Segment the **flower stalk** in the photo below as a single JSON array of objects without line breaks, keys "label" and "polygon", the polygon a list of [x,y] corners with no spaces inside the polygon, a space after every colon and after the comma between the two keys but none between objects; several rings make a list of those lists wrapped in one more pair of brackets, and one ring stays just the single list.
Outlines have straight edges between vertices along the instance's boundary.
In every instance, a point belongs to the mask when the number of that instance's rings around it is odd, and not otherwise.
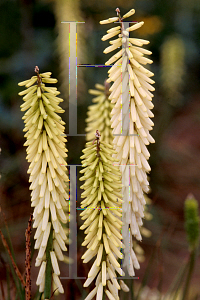
[{"label": "flower stalk", "polygon": [[104,51],[105,54],[113,51],[120,47],[123,47],[107,61],[105,65],[113,64],[108,72],[109,76],[108,82],[114,82],[110,89],[111,93],[109,98],[114,105],[112,112],[111,125],[114,137],[113,144],[117,154],[114,154],[114,158],[118,159],[122,175],[122,182],[123,186],[122,191],[124,203],[122,207],[123,211],[123,219],[124,225],[122,230],[123,240],[126,247],[125,252],[124,266],[126,266],[130,276],[134,276],[134,268],[139,268],[139,264],[133,249],[133,242],[132,235],[141,242],[141,238],[140,228],[143,224],[142,219],[144,216],[144,206],[146,202],[144,196],[149,190],[149,183],[147,179],[147,174],[151,169],[147,161],[150,155],[146,147],[150,143],[154,143],[154,140],[148,131],[152,130],[153,123],[150,118],[154,116],[151,110],[153,107],[152,100],[154,88],[150,85],[155,82],[150,78],[154,74],[142,66],[153,62],[143,55],[150,54],[152,52],[140,47],[150,42],[148,41],[129,37],[129,33],[141,27],[144,22],[140,22],[126,28],[123,19],[127,18],[135,13],[134,9],[131,10],[121,18],[119,8],[116,8],[117,17],[111,18],[107,20],[100,21],[100,24],[107,24],[115,22],[120,22],[116,26],[108,30],[106,35],[101,39],[104,41],[116,36],[119,36],[110,42],[111,46],[107,47]]},{"label": "flower stalk", "polygon": [[95,280],[95,287],[86,298],[85,300],[91,300],[96,294],[96,299],[101,300],[105,294],[111,299],[119,299],[118,292],[121,288],[117,279],[116,271],[121,276],[125,275],[117,259],[123,259],[123,255],[120,250],[124,245],[121,241],[122,237],[121,232],[122,225],[121,216],[121,212],[122,196],[120,192],[121,188],[121,174],[119,168],[113,163],[117,160],[111,157],[115,152],[112,146],[103,141],[100,141],[100,134],[97,129],[95,141],[86,143],[86,147],[83,151],[84,155],[81,156],[83,169],[79,172],[85,174],[79,179],[85,183],[80,187],[84,190],[80,198],[85,198],[81,203],[81,207],[84,208],[83,212],[80,214],[84,222],[80,229],[85,231],[86,236],[82,245],[88,248],[82,257],[84,263],[88,262],[95,257],[93,264],[88,274],[88,278],[84,284],[84,288],[88,286]]},{"label": "flower stalk", "polygon": [[36,230],[34,238],[35,240],[35,249],[39,249],[35,265],[40,267],[36,283],[39,287],[39,292],[45,292],[45,299],[49,299],[51,295],[51,289],[52,275],[56,287],[60,293],[65,293],[59,278],[60,272],[58,264],[58,260],[64,261],[64,257],[62,252],[67,250],[66,246],[67,238],[63,225],[67,223],[68,217],[63,210],[69,206],[67,201],[69,197],[66,191],[68,180],[65,157],[67,157],[65,145],[66,139],[64,136],[64,123],[57,113],[65,112],[59,107],[59,103],[64,100],[56,96],[60,94],[55,87],[47,87],[46,84],[56,83],[57,79],[51,78],[51,72],[48,72],[39,74],[39,69],[36,65],[35,69],[36,75],[30,79],[19,83],[19,86],[24,86],[28,88],[18,94],[23,97],[24,102],[21,106],[22,111],[28,110],[23,117],[25,124],[24,132],[26,132],[25,136],[27,140],[24,145],[27,146],[27,159],[30,164],[28,171],[30,175],[29,182],[31,182],[30,188],[31,192],[31,206],[34,207],[33,217],[34,221],[33,226]]},{"label": "flower stalk", "polygon": [[181,92],[183,87],[185,71],[185,47],[183,42],[180,37],[176,35],[172,35],[167,38],[164,42],[161,48],[161,74],[162,86],[164,94],[165,101],[169,103],[170,105],[175,106],[180,105],[182,101],[183,97],[182,98]]},{"label": "flower stalk", "polygon": [[111,110],[112,110],[114,106],[110,101],[108,98],[110,94],[109,90],[110,86],[110,84],[105,81],[104,86],[100,84],[96,84],[95,86],[96,90],[90,88],[89,93],[95,96],[97,96],[92,100],[94,104],[95,105],[90,105],[88,108],[88,117],[86,120],[87,124],[86,131],[87,132],[86,136],[86,140],[89,141],[93,140],[94,133],[97,127],[101,133],[101,140],[104,141],[109,144],[112,144],[113,140],[113,138],[110,119],[111,119]]}]

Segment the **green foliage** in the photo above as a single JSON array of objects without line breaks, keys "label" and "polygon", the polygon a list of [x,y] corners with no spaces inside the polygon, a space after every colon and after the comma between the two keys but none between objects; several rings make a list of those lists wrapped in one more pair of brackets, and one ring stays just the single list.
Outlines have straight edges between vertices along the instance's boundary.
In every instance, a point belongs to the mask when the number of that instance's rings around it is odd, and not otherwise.
[{"label": "green foliage", "polygon": [[44,295],[45,299],[48,298],[50,298],[51,294],[51,286],[52,268],[52,264],[51,262],[50,251],[54,250],[53,249],[52,245],[53,243],[53,234],[52,225],[51,228],[49,239],[47,244],[46,255],[47,265],[45,275],[45,286]]}]

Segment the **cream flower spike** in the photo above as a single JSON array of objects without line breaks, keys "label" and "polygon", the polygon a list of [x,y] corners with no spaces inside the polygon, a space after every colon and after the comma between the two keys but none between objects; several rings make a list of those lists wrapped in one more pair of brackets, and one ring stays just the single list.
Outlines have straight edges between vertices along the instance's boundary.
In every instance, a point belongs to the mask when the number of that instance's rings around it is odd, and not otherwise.
[{"label": "cream flower spike", "polygon": [[95,86],[96,90],[91,89],[90,88],[89,93],[96,96],[92,101],[96,104],[88,106],[88,117],[86,120],[87,124],[86,131],[87,132],[86,137],[86,141],[90,141],[94,139],[94,133],[97,127],[101,133],[101,140],[104,141],[109,144],[112,144],[113,140],[113,138],[110,119],[111,119],[111,111],[114,106],[110,101],[108,98],[110,94],[109,89],[110,85],[105,80],[104,86],[100,84],[96,84]]},{"label": "cream flower spike", "polygon": [[[126,247],[124,263],[127,267],[128,272],[130,276],[134,276],[134,268],[139,268],[139,264],[132,247],[133,243],[132,236],[134,236],[137,240],[141,241],[140,227],[143,223],[145,199],[143,194],[149,191],[147,173],[151,170],[148,161],[150,155],[146,147],[150,143],[156,142],[148,132],[152,129],[153,123],[150,118],[154,116],[151,110],[153,107],[152,100],[154,88],[150,85],[155,82],[149,77],[155,75],[143,66],[153,61],[143,55],[148,54],[152,53],[140,46],[150,43],[148,41],[129,37],[129,32],[135,30],[143,25],[143,22],[137,23],[126,29],[121,17],[120,18],[119,9],[116,9],[120,25],[120,30],[115,28],[109,29],[109,33],[117,32],[118,36],[115,40],[110,41],[111,46],[107,47],[103,52],[108,53],[122,46],[123,47],[104,64],[109,65],[115,63],[109,70],[109,80],[114,82],[110,89],[111,93],[109,98],[115,105],[111,113],[112,117],[111,122],[113,130],[114,140],[113,139],[114,149],[118,152],[113,157],[118,159],[121,166],[123,187],[122,191],[124,203],[122,207],[123,211],[123,219],[124,225],[122,230],[123,240]],[[132,15],[129,11],[124,17]],[[107,39],[108,35],[105,35],[101,40]],[[133,235],[128,235],[130,230]],[[130,177],[129,174],[129,165],[130,167]]]},{"label": "cream flower spike", "polygon": [[115,152],[112,146],[100,140],[100,134],[98,130],[96,132],[96,139],[92,142],[87,142],[86,147],[83,151],[84,155],[81,156],[83,169],[79,172],[85,174],[79,179],[85,183],[80,187],[84,189],[81,197],[86,199],[81,202],[81,207],[85,209],[80,214],[84,222],[80,229],[85,230],[85,239],[82,245],[88,248],[82,257],[84,263],[88,262],[95,257],[93,264],[88,274],[88,278],[84,284],[84,288],[88,286],[95,280],[95,287],[84,300],[90,300],[96,295],[96,300],[102,300],[104,292],[106,293],[109,299],[119,299],[118,292],[120,285],[118,281],[115,277],[124,275],[119,263],[117,260],[124,258],[120,250],[125,247],[121,241],[122,237],[121,232],[122,225],[121,216],[121,209],[122,197],[120,192],[121,188],[121,173],[118,166],[114,164],[115,159],[111,157]]},{"label": "cream flower spike", "polygon": [[[46,256],[51,260],[53,271],[53,280],[60,293],[65,293],[59,278],[60,272],[57,260],[63,261],[64,257],[62,252],[67,250],[65,243],[67,239],[62,223],[67,223],[68,218],[62,210],[69,205],[67,201],[69,197],[66,191],[66,182],[69,181],[65,171],[67,171],[65,157],[67,157],[65,145],[66,139],[64,136],[64,123],[57,113],[65,112],[59,107],[59,103],[64,100],[57,97],[59,93],[55,87],[46,87],[44,83],[56,83],[57,79],[50,78],[51,72],[39,74],[39,68],[35,67],[36,76],[34,76],[30,79],[18,84],[20,86],[25,86],[27,89],[19,93],[25,102],[21,106],[22,111],[27,110],[23,118],[25,123],[25,127],[23,131],[26,131],[25,136],[27,140],[24,145],[27,146],[27,159],[30,164],[28,171],[30,175],[29,182],[31,182],[30,188],[31,192],[31,206],[35,208],[33,214],[34,220],[33,227],[36,228],[35,237],[35,249],[39,249],[38,255],[36,259],[36,267],[41,265],[36,284],[39,285],[39,291],[43,293],[45,285],[45,274],[48,262]],[[46,249],[49,248],[49,253]]]}]

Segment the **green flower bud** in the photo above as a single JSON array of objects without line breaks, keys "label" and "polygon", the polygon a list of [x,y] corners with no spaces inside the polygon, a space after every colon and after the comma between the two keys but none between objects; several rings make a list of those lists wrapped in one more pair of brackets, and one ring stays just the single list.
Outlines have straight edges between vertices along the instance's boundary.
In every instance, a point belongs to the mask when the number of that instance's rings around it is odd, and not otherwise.
[{"label": "green flower bud", "polygon": [[186,200],[185,201],[185,227],[187,235],[187,239],[191,250],[197,247],[198,246],[199,238],[199,222],[198,207],[198,203],[197,201],[192,194],[189,194]]}]

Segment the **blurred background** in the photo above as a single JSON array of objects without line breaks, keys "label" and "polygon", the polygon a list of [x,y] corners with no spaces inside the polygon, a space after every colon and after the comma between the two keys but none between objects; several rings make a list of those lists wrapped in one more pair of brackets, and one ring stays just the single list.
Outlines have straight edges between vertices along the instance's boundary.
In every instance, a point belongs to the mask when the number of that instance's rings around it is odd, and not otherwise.
[{"label": "blurred background", "polygon": [[[151,202],[148,209],[153,216],[152,221],[144,221],[145,227],[152,232],[151,237],[145,238],[140,244],[144,250],[145,259],[136,275],[142,279],[151,254],[155,252],[156,256],[151,269],[151,274],[148,286],[152,289],[165,292],[182,264],[188,256],[188,249],[184,226],[184,200],[190,192],[200,202],[200,44],[200,2],[196,0],[139,0],[132,1],[112,0],[103,0],[99,1],[89,0],[0,0],[0,175],[0,206],[6,217],[14,247],[20,272],[24,272],[25,246],[25,231],[32,208],[30,206],[30,194],[27,170],[28,166],[24,144],[22,113],[20,109],[23,99],[17,95],[22,89],[17,84],[21,81],[29,79],[34,73],[34,66],[39,66],[41,72],[52,72],[52,77],[59,80],[57,86],[64,101],[61,105],[66,112],[61,116],[66,123],[66,135],[68,130],[69,71],[68,67],[69,57],[69,24],[61,24],[61,21],[81,21],[86,23],[77,25],[77,64],[103,64],[110,58],[110,54],[103,54],[103,50],[109,45],[108,41],[102,42],[101,38],[111,26],[98,24],[100,20],[116,16],[115,8],[119,7],[122,15],[133,8],[137,11],[128,21],[144,21],[143,27],[135,32],[136,37],[149,40],[150,44],[145,47],[154,53],[150,56],[154,62],[149,68],[155,75],[154,110],[154,129],[151,134],[157,142],[148,147],[151,154],[150,163],[152,170],[149,176],[151,191],[149,195]],[[93,96],[88,94],[88,89],[94,88],[95,83],[103,83],[107,76],[108,68],[79,67],[77,88],[78,100],[78,133],[85,133],[87,106],[91,105]],[[68,137],[68,164],[80,164],[80,156],[85,144],[85,137]],[[78,300],[87,294],[87,290],[82,288],[83,280],[63,280],[63,285],[66,292],[62,299]],[[84,237],[83,232],[78,231],[78,276],[87,276],[89,265],[83,265],[80,258],[85,250],[81,245]],[[199,290],[200,270],[199,258],[192,281],[192,286],[195,291]],[[36,290],[35,279],[39,271],[32,263],[32,284],[33,294]],[[6,280],[6,273],[1,259],[0,266],[0,281]],[[80,189],[77,181],[77,206],[80,206]],[[63,276],[67,276],[68,266],[64,264],[61,268]],[[4,248],[0,241],[1,258],[4,258]],[[0,226],[4,230],[3,217],[0,218]],[[80,216],[77,216],[77,225],[81,224]]]}]

